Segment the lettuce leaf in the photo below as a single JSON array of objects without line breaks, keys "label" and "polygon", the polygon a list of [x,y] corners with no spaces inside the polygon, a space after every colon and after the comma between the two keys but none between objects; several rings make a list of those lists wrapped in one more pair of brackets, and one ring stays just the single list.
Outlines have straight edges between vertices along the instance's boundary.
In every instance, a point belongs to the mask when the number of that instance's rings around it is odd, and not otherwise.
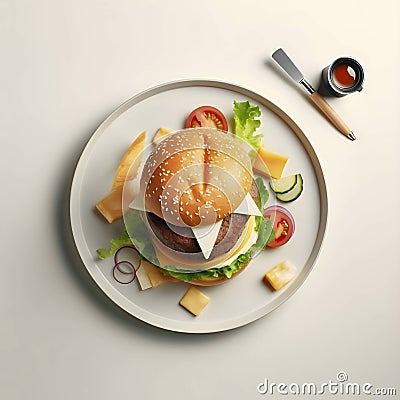
[{"label": "lettuce leaf", "polygon": [[148,229],[143,221],[141,216],[142,212],[138,210],[130,210],[125,216],[126,231],[129,232],[133,245],[135,246],[142,258],[159,267],[159,261],[156,255],[156,253],[150,238]]},{"label": "lettuce leaf", "polygon": [[261,112],[258,106],[254,105],[251,105],[249,101],[243,102],[238,102],[234,101],[234,106],[233,110],[234,114],[234,128],[233,133],[244,140],[252,146],[256,152],[259,150],[263,136],[262,134],[255,134],[256,129],[261,125],[261,121],[256,118],[261,116]]},{"label": "lettuce leaf", "polygon": [[259,210],[263,213],[265,205],[268,200],[269,196],[269,193],[266,187],[262,178],[258,176],[255,180],[256,185],[257,185],[259,196],[259,202],[258,206]]},{"label": "lettuce leaf", "polygon": [[145,259],[155,265],[159,266],[159,262],[156,256],[155,250],[149,237],[148,231],[141,217],[141,212],[138,210],[130,210],[125,216],[125,231],[123,235],[110,241],[110,247],[97,249],[98,254],[100,259],[104,259],[112,256],[120,248],[127,245],[134,246],[140,254],[141,258]]},{"label": "lettuce leaf", "polygon": [[131,247],[132,243],[131,239],[126,231],[125,231],[122,235],[110,241],[110,247],[108,248],[101,248],[97,249],[97,253],[100,259],[105,259],[115,254],[118,249],[124,246],[130,245]]},{"label": "lettuce leaf", "polygon": [[[268,200],[269,196],[269,193],[266,187],[262,178],[259,177],[254,180],[258,189],[259,198],[258,207],[261,213],[263,213],[265,204]],[[255,230],[258,231],[260,222],[262,217],[260,216],[256,216],[255,219]]]}]

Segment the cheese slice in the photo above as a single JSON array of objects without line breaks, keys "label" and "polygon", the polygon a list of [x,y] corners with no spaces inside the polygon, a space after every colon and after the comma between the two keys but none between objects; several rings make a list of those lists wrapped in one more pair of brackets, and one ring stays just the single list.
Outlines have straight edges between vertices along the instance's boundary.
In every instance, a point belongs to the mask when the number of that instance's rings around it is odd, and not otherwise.
[{"label": "cheese slice", "polygon": [[222,224],[222,219],[214,224],[210,226],[210,225],[199,226],[191,228],[194,235],[200,247],[205,259],[209,258],[214,247],[220,228]]},{"label": "cheese slice", "polygon": [[[214,247],[222,222],[222,219],[211,226],[209,225],[193,227],[191,228],[194,235],[201,249],[205,259],[209,258]],[[241,214],[261,216],[261,213],[250,194],[251,193],[247,193],[243,201],[235,211],[235,213]]]},{"label": "cheese slice", "polygon": [[129,208],[132,209],[142,211],[146,211],[145,208],[143,196],[140,192],[129,205]]},{"label": "cheese slice", "polygon": [[258,207],[251,196],[248,192],[243,201],[235,211],[235,213],[242,214],[259,216],[263,216],[262,215]]}]

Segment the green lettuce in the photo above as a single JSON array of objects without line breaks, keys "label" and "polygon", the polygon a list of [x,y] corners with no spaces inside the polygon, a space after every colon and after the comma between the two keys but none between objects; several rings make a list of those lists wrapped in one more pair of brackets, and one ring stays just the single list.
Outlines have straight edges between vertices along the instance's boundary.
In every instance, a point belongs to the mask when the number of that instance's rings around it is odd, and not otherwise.
[{"label": "green lettuce", "polygon": [[261,124],[260,120],[256,118],[261,116],[261,112],[258,106],[252,105],[249,101],[243,102],[238,102],[234,101],[234,106],[233,110],[234,114],[234,128],[233,133],[237,136],[244,140],[251,145],[256,152],[259,150],[263,136],[262,134],[254,134]]},{"label": "green lettuce", "polygon": [[122,235],[110,241],[110,247],[108,248],[101,248],[97,249],[97,253],[100,259],[105,259],[115,254],[118,249],[124,246],[130,245],[131,247],[132,243],[131,238],[130,238],[128,233],[125,231]]},{"label": "green lettuce", "polygon": [[130,210],[125,216],[125,231],[123,235],[110,241],[110,247],[97,249],[98,254],[100,259],[104,259],[112,256],[120,248],[127,245],[131,246],[133,245],[138,251],[143,259],[145,259],[155,265],[159,266],[159,261],[156,256],[155,250],[149,237],[148,230],[142,219],[140,210]]},{"label": "green lettuce", "polygon": [[255,180],[256,185],[257,185],[259,196],[259,202],[258,206],[259,210],[263,213],[264,207],[269,197],[269,193],[266,187],[262,178],[258,176]]},{"label": "green lettuce", "polygon": [[150,238],[148,229],[142,219],[141,211],[137,210],[130,210],[125,216],[126,229],[129,233],[133,244],[136,248],[140,254],[142,258],[159,267],[159,261],[156,255],[156,253]]},{"label": "green lettuce", "polygon": [[[254,180],[258,189],[258,193],[259,197],[258,207],[261,213],[263,213],[265,204],[268,200],[269,196],[269,193],[266,187],[262,178],[260,177],[259,177]],[[255,216],[255,230],[258,231],[260,223],[260,222],[263,217],[259,216]]]}]

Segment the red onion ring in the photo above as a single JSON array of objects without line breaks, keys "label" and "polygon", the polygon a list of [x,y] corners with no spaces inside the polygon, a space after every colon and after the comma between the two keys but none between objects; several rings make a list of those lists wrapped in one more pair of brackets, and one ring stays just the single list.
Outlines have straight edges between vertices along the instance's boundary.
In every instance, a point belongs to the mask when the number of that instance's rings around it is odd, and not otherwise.
[{"label": "red onion ring", "polygon": [[[121,284],[128,284],[132,282],[133,282],[136,277],[136,270],[132,264],[128,261],[121,261],[117,263],[116,263],[113,268],[112,271],[113,276],[116,281]],[[121,281],[122,280],[117,279],[115,272],[116,269],[121,273],[125,275],[132,275],[132,277],[129,281],[125,282]],[[126,272],[122,270],[121,271],[120,265],[121,265],[124,264],[128,266],[131,270],[131,272]]]},{"label": "red onion ring", "polygon": [[[134,268],[133,264],[126,260],[122,260],[114,265],[114,269],[115,268],[121,273],[125,275],[133,275],[132,268]],[[128,272],[124,271],[120,266],[124,264],[126,264],[129,266],[129,270]],[[136,268],[135,271],[136,273]]]},{"label": "red onion ring", "polygon": [[289,218],[291,223],[292,223],[292,229],[294,234],[295,230],[295,222],[294,218],[288,209],[278,205],[273,205],[264,209],[264,215],[270,211],[274,212],[276,217],[276,211],[280,211]]},{"label": "red onion ring", "polygon": [[[126,245],[119,248],[114,255],[114,263],[116,264],[120,261],[119,258],[120,252],[127,249],[131,250],[134,252],[138,259],[138,268],[140,264],[140,257],[138,252],[134,246]],[[137,269],[136,267],[135,269]]]}]

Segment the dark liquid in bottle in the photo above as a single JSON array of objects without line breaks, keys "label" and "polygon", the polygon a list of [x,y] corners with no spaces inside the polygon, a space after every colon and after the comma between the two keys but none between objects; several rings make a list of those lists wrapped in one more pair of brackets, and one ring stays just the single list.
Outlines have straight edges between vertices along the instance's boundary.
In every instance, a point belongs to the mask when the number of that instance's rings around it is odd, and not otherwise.
[{"label": "dark liquid in bottle", "polygon": [[356,73],[353,68],[345,64],[343,64],[336,67],[333,72],[334,83],[338,86],[344,88],[349,88],[349,87],[353,86],[356,80]]}]

